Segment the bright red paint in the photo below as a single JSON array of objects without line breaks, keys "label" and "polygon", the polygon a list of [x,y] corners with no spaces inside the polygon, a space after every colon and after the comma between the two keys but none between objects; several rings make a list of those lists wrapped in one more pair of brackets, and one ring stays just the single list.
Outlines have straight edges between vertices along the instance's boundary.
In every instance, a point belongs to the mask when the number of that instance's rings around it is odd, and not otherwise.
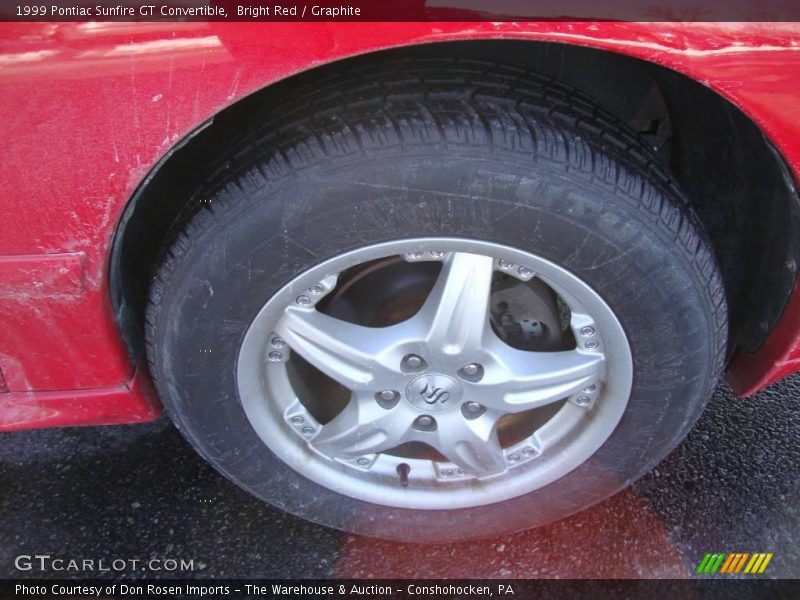
[{"label": "bright red paint", "polygon": [[[59,425],[135,422],[156,417],[158,404],[142,391],[143,376],[128,359],[111,312],[107,276],[110,244],[121,214],[133,191],[159,159],[193,128],[229,104],[273,82],[325,62],[387,47],[462,39],[510,38],[580,44],[627,54],[666,65],[706,84],[748,113],[782,153],[796,176],[800,175],[800,25],[788,23],[479,23],[58,23],[0,24],[0,138],[4,143],[0,168],[0,365],[9,392],[0,393],[0,430]],[[800,366],[800,291],[760,354],[735,360],[730,378],[740,393],[749,393]]]},{"label": "bright red paint", "polygon": [[148,376],[140,371],[129,381],[120,385],[82,390],[22,392],[10,392],[0,396],[0,431],[28,429],[55,426],[121,424],[152,421],[160,415],[160,410]]},{"label": "bright red paint", "polygon": [[750,395],[792,373],[800,371],[800,299],[800,281],[798,281],[788,304],[770,336],[760,350],[754,354],[740,354],[735,356],[728,372],[728,381],[735,392],[742,396]]}]

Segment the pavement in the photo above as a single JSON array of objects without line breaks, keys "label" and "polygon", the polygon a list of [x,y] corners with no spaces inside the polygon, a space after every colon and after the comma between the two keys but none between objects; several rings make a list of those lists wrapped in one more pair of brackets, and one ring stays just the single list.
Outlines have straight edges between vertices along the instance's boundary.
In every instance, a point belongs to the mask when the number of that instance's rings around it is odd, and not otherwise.
[{"label": "pavement", "polygon": [[614,578],[690,577],[706,552],[774,552],[765,575],[777,578],[800,578],[800,376],[794,376],[749,399],[737,399],[721,385],[697,426],[680,446],[652,472],[629,489],[580,514],[548,526],[491,540],[428,546],[387,542],[353,536],[302,521],[257,501],[208,467],[165,419],[147,425],[57,429],[0,434],[0,577],[94,576],[99,573],[44,570],[18,571],[13,564],[19,555],[49,554],[52,558],[104,560],[107,569],[113,559],[191,559],[191,570],[166,571],[175,563],[156,563],[157,570],[143,570],[139,563],[112,571],[116,577],[383,577],[503,578],[507,577]]}]

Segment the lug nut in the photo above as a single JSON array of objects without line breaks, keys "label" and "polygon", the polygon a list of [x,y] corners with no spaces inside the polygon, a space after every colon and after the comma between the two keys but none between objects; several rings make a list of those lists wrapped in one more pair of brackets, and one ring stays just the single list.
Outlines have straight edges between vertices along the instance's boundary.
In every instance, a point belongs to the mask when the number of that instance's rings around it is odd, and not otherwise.
[{"label": "lug nut", "polygon": [[592,340],[585,342],[585,348],[589,349],[591,350],[596,349],[599,347],[599,343],[596,341]]},{"label": "lug nut", "polygon": [[325,290],[324,286],[320,284],[314,284],[310,289],[311,293],[318,295],[322,294]]},{"label": "lug nut", "polygon": [[315,432],[314,428],[309,426],[306,426],[301,429],[301,431],[305,436],[309,436]]},{"label": "lug nut", "polygon": [[415,252],[410,252],[409,255],[412,258],[417,259],[422,258],[423,254],[424,253],[417,251],[413,251]]},{"label": "lug nut", "polygon": [[465,375],[472,376],[476,375],[479,371],[480,368],[478,364],[472,363],[464,366],[462,370]]},{"label": "lug nut", "polygon": [[415,419],[413,425],[416,429],[426,431],[432,431],[436,429],[436,421],[431,417],[426,415],[422,415]]},{"label": "lug nut", "polygon": [[481,364],[475,363],[470,363],[461,368],[458,373],[462,378],[472,382],[476,382],[483,378],[484,370]]},{"label": "lug nut", "polygon": [[279,337],[274,337],[271,341],[271,345],[276,348],[284,348],[286,345],[286,341]]},{"label": "lug nut", "polygon": [[273,351],[268,354],[268,357],[269,361],[274,362],[278,362],[282,360],[284,355],[280,352],[276,351]]},{"label": "lug nut", "polygon": [[594,327],[590,326],[585,326],[580,329],[580,334],[585,337],[589,337],[593,335],[594,335],[595,331]]},{"label": "lug nut", "polygon": [[510,269],[513,265],[510,261],[504,259],[500,259],[498,262],[498,266],[502,269],[506,270]]},{"label": "lug nut", "polygon": [[577,405],[582,406],[588,406],[591,402],[591,398],[587,396],[579,396],[575,401]]},{"label": "lug nut", "polygon": [[428,416],[422,416],[417,419],[417,424],[423,427],[428,427],[432,426],[434,422],[433,418],[432,418]]},{"label": "lug nut", "polygon": [[526,267],[519,267],[518,272],[521,277],[526,277],[524,278],[530,277],[533,275],[533,271],[530,269]]},{"label": "lug nut", "polygon": [[291,418],[291,422],[297,425],[304,423],[304,418],[301,416],[295,416]]},{"label": "lug nut", "polygon": [[507,457],[508,462],[515,463],[516,463],[520,461],[520,456],[516,454],[512,454]]},{"label": "lug nut", "polygon": [[305,306],[309,305],[311,303],[311,299],[307,296],[306,295],[302,295],[298,297],[297,297],[296,301],[298,305]]},{"label": "lug nut", "polygon": [[530,447],[524,447],[521,452],[525,455],[528,456],[532,456],[536,454],[536,450],[534,448]]},{"label": "lug nut", "polygon": [[385,410],[389,410],[395,407],[399,401],[401,395],[396,391],[387,389],[376,393],[374,397],[377,403]]},{"label": "lug nut", "polygon": [[356,460],[357,464],[361,466],[367,466],[370,462],[371,461],[367,458],[363,457]]},{"label": "lug nut", "polygon": [[440,474],[444,477],[451,477],[454,475],[454,471],[451,469],[442,469]]},{"label": "lug nut", "polygon": [[443,257],[445,253],[442,251],[431,251],[431,255],[435,258],[439,258]]},{"label": "lug nut", "polygon": [[591,393],[595,391],[596,391],[597,387],[595,384],[588,385],[590,386],[585,387],[583,391],[586,393]]},{"label": "lug nut", "polygon": [[403,360],[403,365],[406,369],[413,370],[420,370],[424,367],[425,363],[423,359],[419,355],[409,354]]},{"label": "lug nut", "polygon": [[483,405],[477,402],[473,401],[469,401],[462,404],[461,409],[462,416],[466,419],[471,420],[476,419],[483,415],[486,409]]}]

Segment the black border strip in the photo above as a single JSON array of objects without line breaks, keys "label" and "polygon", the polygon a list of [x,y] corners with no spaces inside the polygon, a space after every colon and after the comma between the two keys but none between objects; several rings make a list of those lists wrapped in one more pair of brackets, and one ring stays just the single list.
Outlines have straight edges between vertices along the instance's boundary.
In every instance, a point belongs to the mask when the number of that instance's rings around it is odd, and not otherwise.
[{"label": "black border strip", "polygon": [[760,578],[742,578],[720,577],[715,579],[664,580],[410,580],[363,580],[341,579],[319,580],[226,580],[198,579],[131,580],[123,579],[0,580],[0,596],[4,598],[29,598],[38,600],[91,598],[152,600],[202,598],[246,598],[300,600],[315,598],[342,600],[371,598],[413,600],[430,599],[441,600],[499,598],[507,599],[592,598],[646,598],[650,600],[679,597],[684,600],[724,597],[728,599],[767,597],[773,599],[795,599],[800,597],[800,580],[772,580]]},{"label": "black border strip", "polygon": [[706,21],[745,22],[750,21],[783,22],[800,20],[800,2],[795,0],[464,0],[159,0],[4,0],[0,9],[0,21],[35,22],[62,21],[164,21],[283,22],[298,21],[335,22],[474,21],[586,21],[695,22]]}]

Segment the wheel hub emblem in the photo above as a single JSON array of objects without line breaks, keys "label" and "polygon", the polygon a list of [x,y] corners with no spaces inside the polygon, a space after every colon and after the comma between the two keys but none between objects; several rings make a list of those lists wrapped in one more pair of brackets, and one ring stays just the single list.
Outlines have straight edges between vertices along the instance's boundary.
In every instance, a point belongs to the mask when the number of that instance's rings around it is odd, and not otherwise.
[{"label": "wheel hub emblem", "polygon": [[411,381],[406,390],[406,395],[409,401],[417,407],[427,411],[438,411],[447,409],[459,403],[462,395],[461,385],[454,379],[444,374],[427,374],[418,377]]}]

